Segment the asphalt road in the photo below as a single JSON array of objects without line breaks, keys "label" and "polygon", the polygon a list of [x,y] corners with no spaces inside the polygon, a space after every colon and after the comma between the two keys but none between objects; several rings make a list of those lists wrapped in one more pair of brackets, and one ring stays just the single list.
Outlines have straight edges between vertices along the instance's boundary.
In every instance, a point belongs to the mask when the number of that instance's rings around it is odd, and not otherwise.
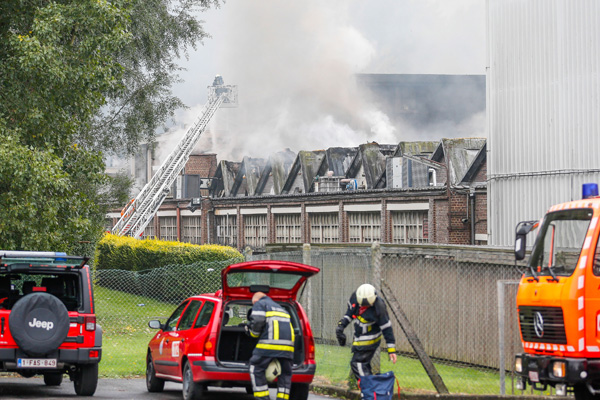
[{"label": "asphalt road", "polygon": [[[65,375],[63,383],[58,387],[46,387],[42,378],[16,378],[0,377],[0,396],[4,400],[37,399],[50,399],[55,400],[77,398],[72,384]],[[91,399],[97,400],[120,399],[145,399],[178,400],[182,399],[181,384],[167,382],[163,393],[151,393],[147,392],[144,379],[100,379],[96,393]],[[246,394],[245,389],[229,389],[209,388],[209,392],[201,399],[206,400],[252,400],[254,396]],[[331,400],[335,398],[311,394],[309,400]],[[276,391],[271,389],[271,398],[275,399]]]}]

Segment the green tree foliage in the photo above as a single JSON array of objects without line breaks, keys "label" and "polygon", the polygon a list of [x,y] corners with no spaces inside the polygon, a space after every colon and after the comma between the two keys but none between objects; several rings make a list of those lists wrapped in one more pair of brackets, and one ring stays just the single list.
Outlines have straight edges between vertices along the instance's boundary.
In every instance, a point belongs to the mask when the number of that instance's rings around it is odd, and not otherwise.
[{"label": "green tree foliage", "polygon": [[65,251],[70,250],[68,244],[77,242],[83,237],[92,237],[94,230],[92,221],[84,210],[94,207],[86,196],[79,196],[73,188],[69,175],[65,171],[63,162],[50,151],[38,151],[21,144],[12,136],[3,137],[3,144],[0,148],[0,247],[4,249],[23,249]]},{"label": "green tree foliage", "polygon": [[107,104],[96,117],[94,124],[80,140],[116,153],[124,152],[131,154],[137,151],[140,142],[153,142],[156,132],[174,114],[175,110],[184,106],[180,99],[173,95],[170,86],[179,81],[177,73],[181,68],[175,63],[180,57],[188,55],[188,49],[194,47],[209,35],[202,29],[202,22],[196,18],[198,14],[212,6],[219,7],[219,0],[132,0],[128,31],[131,35],[131,40],[117,55],[117,60],[124,70],[119,83],[107,95]]},{"label": "green tree foliage", "polygon": [[76,135],[88,126],[105,101],[105,94],[118,86],[124,70],[115,57],[131,40],[131,35],[127,33],[128,13],[124,3],[92,0],[54,1],[35,1],[3,0],[0,12],[0,80],[3,95],[0,104],[0,116],[5,122],[4,129],[15,134],[23,145],[32,146],[40,150],[53,149],[60,157],[73,143]]},{"label": "green tree foliage", "polygon": [[170,93],[170,86],[177,79],[175,59],[206,36],[193,13],[212,5],[218,6],[218,0],[1,0],[0,8],[0,249],[61,250],[90,254],[101,234],[106,209],[127,196],[129,181],[120,178],[110,179],[104,175],[103,152],[134,151],[140,141],[153,138],[155,129],[182,103]]}]

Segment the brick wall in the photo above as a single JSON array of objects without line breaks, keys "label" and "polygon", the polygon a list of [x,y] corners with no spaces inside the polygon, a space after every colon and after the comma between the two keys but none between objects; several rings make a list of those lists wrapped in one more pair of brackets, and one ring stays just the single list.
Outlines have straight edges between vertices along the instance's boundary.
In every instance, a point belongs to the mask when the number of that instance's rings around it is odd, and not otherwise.
[{"label": "brick wall", "polygon": [[433,220],[428,223],[430,241],[433,243],[449,243],[449,202],[446,200],[438,200],[433,202]]},{"label": "brick wall", "polygon": [[217,158],[216,154],[200,154],[198,155],[191,155],[186,165],[184,170],[184,174],[195,175],[199,175],[202,177],[212,177],[216,173],[217,165]]}]

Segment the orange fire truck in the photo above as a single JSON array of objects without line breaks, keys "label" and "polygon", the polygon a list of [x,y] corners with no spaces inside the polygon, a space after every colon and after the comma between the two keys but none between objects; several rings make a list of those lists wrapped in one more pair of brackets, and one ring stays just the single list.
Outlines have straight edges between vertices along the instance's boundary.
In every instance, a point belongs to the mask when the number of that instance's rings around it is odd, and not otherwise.
[{"label": "orange fire truck", "polygon": [[591,399],[600,399],[600,242],[598,238],[600,234],[600,200],[597,184],[583,184],[583,199],[552,206],[540,221],[519,222],[516,229],[515,254],[518,261],[524,259],[526,251],[526,235],[536,227],[538,232],[526,269],[520,281],[517,297],[518,316],[524,353],[515,356],[515,369],[518,375],[516,387],[523,390],[529,385],[538,390],[545,390],[550,386],[554,387],[557,395],[575,394],[576,400]]}]

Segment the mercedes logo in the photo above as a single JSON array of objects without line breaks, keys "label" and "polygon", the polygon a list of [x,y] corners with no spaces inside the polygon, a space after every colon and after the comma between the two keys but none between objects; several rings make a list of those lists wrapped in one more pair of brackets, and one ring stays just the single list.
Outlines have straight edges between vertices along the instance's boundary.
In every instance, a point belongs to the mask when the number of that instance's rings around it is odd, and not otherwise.
[{"label": "mercedes logo", "polygon": [[539,311],[534,313],[534,318],[533,322],[534,328],[536,335],[540,338],[542,338],[544,334],[544,323],[542,315]]}]

